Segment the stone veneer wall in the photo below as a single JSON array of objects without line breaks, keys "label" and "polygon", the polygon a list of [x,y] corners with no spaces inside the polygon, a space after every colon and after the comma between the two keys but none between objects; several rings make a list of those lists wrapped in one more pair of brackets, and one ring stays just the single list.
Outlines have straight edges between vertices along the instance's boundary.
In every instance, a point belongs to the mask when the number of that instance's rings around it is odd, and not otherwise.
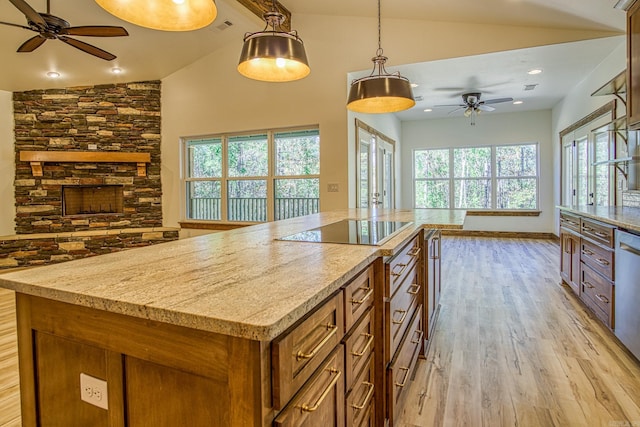
[{"label": "stone veneer wall", "polygon": [[[53,233],[100,229],[104,230],[132,227],[162,227],[160,165],[160,81],[145,82],[17,92],[13,94],[15,130],[16,174],[15,179],[16,233]],[[63,185],[103,185],[108,184],[124,185],[124,214],[71,216],[63,217],[61,194]],[[34,177],[29,163],[19,161],[19,151],[90,151],[93,150],[118,152],[150,152],[152,162],[147,165],[147,176],[137,177],[136,163],[43,163],[43,177]]]},{"label": "stone veneer wall", "polygon": [[[178,239],[179,229],[162,227],[160,164],[161,88],[159,81],[17,92],[13,94],[15,131],[16,174],[15,179],[16,235],[0,237],[0,268],[26,267],[60,262]],[[123,214],[62,216],[62,185],[105,185],[110,184],[123,185]],[[146,169],[147,175],[139,178],[136,163],[43,163],[43,177],[34,177],[29,163],[19,161],[19,151],[93,151],[130,152],[150,152],[151,160]]]}]

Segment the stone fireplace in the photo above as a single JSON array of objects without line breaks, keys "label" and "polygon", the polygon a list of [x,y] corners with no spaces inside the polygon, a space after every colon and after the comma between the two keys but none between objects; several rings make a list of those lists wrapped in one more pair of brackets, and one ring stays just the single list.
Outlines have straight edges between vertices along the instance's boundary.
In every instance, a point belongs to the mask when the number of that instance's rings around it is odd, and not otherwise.
[{"label": "stone fireplace", "polygon": [[15,176],[16,236],[0,236],[0,268],[7,268],[52,263],[178,239],[178,229],[162,227],[162,191],[160,177],[160,105],[161,83],[157,81],[143,82],[17,92],[13,93],[16,169]]}]

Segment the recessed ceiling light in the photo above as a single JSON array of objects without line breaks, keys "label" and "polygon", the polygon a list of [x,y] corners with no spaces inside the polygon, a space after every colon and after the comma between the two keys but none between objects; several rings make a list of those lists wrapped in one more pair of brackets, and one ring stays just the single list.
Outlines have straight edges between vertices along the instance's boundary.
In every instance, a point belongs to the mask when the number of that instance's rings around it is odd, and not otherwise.
[{"label": "recessed ceiling light", "polygon": [[426,108],[428,109],[424,109],[424,112],[430,112],[434,111],[430,108]]},{"label": "recessed ceiling light", "polygon": [[536,75],[541,73],[544,71],[541,69],[533,69],[527,72],[529,73],[527,74],[532,75]]},{"label": "recessed ceiling light", "polygon": [[419,86],[419,85],[415,83],[412,83],[409,85],[413,88],[415,88]]},{"label": "recessed ceiling light", "polygon": [[60,73],[55,71],[50,71],[46,73],[47,77],[54,79],[60,77]]},{"label": "recessed ceiling light", "polygon": [[513,102],[514,105],[518,105],[523,104],[523,101],[519,100]]},{"label": "recessed ceiling light", "polygon": [[124,71],[121,68],[117,67],[113,67],[112,69],[111,67],[111,72],[114,74],[120,74]]}]

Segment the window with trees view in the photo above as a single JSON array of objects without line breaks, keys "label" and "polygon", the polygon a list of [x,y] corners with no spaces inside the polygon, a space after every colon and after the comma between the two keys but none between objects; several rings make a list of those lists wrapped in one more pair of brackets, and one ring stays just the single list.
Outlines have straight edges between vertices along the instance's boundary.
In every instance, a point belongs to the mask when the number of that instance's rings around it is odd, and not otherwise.
[{"label": "window with trees view", "polygon": [[414,155],[414,207],[419,208],[492,209],[538,209],[538,143],[497,146],[415,150]]},{"label": "window with trees view", "polygon": [[197,220],[256,222],[284,219],[319,212],[319,179],[320,167],[319,152],[320,146],[319,129],[272,130],[249,134],[232,134],[184,139],[185,159],[186,219]]}]

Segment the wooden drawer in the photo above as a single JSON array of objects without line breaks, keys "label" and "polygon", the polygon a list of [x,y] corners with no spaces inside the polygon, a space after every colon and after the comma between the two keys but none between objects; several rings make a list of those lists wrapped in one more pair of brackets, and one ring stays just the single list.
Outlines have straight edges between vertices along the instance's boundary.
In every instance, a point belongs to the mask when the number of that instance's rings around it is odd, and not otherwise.
[{"label": "wooden drawer", "polygon": [[418,236],[417,236],[406,244],[397,256],[387,263],[385,267],[386,273],[388,278],[387,283],[387,287],[385,290],[385,296],[390,297],[396,292],[398,288],[407,278],[416,265],[421,255],[421,247]]},{"label": "wooden drawer", "polygon": [[398,352],[387,370],[387,389],[389,425],[394,425],[400,413],[419,354],[423,335],[421,317],[422,310],[416,310],[414,317],[411,320],[410,327],[404,337]]},{"label": "wooden drawer", "polygon": [[415,269],[412,274],[402,285],[388,303],[385,304],[386,309],[385,318],[385,347],[387,355],[392,358],[405,332],[409,326],[413,313],[422,299],[422,287],[418,281],[418,277],[419,271]]},{"label": "wooden drawer", "polygon": [[607,326],[611,326],[610,321],[613,311],[613,284],[607,280],[596,272],[591,268],[583,263],[581,270],[581,283],[583,299],[589,298],[593,304],[589,304],[589,301],[584,301],[591,306],[596,305],[603,313],[598,317],[602,318],[602,314],[606,316],[604,319]]},{"label": "wooden drawer", "polygon": [[344,355],[343,346],[339,345],[313,375],[300,391],[274,420],[274,426],[288,427],[293,426],[308,426],[343,427],[345,423],[344,410],[345,406],[344,381]]},{"label": "wooden drawer", "polygon": [[344,340],[345,352],[345,366],[346,392],[348,393],[352,388],[356,377],[362,370],[373,351],[374,347],[374,324],[373,320],[374,310],[369,310],[363,317],[361,321],[349,334]]},{"label": "wooden drawer", "polygon": [[581,234],[609,248],[613,248],[615,241],[614,236],[616,227],[590,219],[583,218],[581,222]]},{"label": "wooden drawer", "polygon": [[373,265],[371,265],[366,269],[344,288],[345,318],[345,331],[349,331],[351,328],[368,309],[373,306],[374,280],[374,270]]},{"label": "wooden drawer", "polygon": [[580,233],[581,227],[581,217],[567,212],[561,211],[560,214],[560,226],[573,230]]},{"label": "wooden drawer", "polygon": [[614,252],[598,245],[586,239],[581,239],[581,261],[600,273],[608,279],[612,281],[614,280]]},{"label": "wooden drawer", "polygon": [[375,369],[373,361],[373,355],[367,361],[367,367],[360,372],[355,382],[353,390],[347,394],[346,403],[346,426],[360,426],[365,418],[370,413],[375,401],[374,397]]},{"label": "wooden drawer", "polygon": [[273,400],[274,408],[281,409],[309,378],[342,339],[344,334],[343,293],[340,291],[303,320],[272,342],[272,356]]}]

